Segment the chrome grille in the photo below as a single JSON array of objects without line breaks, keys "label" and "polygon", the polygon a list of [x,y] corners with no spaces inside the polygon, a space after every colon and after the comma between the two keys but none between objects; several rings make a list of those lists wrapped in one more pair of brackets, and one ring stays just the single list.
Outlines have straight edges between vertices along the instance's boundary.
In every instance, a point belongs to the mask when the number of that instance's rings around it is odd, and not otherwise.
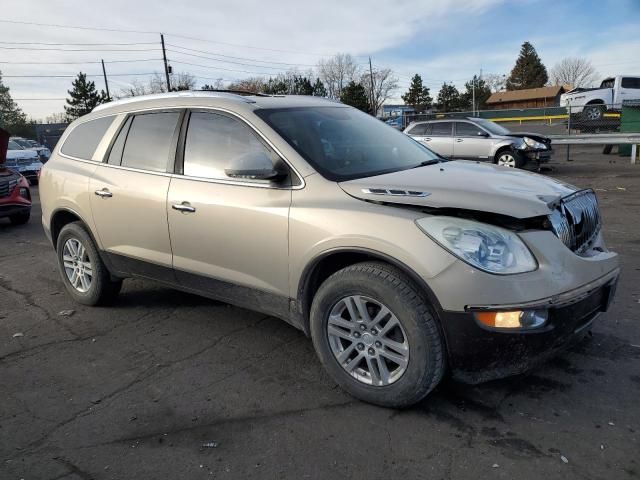
[{"label": "chrome grille", "polygon": [[9,196],[11,192],[15,189],[18,180],[16,178],[4,179],[0,179],[0,198]]},{"label": "chrome grille", "polygon": [[591,244],[599,232],[601,227],[600,215],[596,196],[592,189],[575,192],[567,197],[563,198],[559,206],[550,216],[551,221],[554,232],[563,243],[573,251],[579,254],[584,252]]}]

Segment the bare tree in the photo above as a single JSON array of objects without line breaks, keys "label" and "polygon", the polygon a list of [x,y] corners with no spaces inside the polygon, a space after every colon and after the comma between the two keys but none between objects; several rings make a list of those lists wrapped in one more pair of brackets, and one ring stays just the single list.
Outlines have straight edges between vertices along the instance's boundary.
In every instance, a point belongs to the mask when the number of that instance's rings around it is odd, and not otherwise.
[{"label": "bare tree", "polygon": [[[119,98],[136,96],[159,93],[163,93],[167,91],[166,79],[162,74],[155,72],[151,78],[145,84],[136,79],[131,83],[129,87],[123,88],[116,97]],[[172,90],[191,90],[195,88],[196,82],[194,75],[184,72],[170,74],[170,79]]]},{"label": "bare tree", "polygon": [[492,93],[498,92],[504,90],[506,86],[506,75],[502,74],[488,73],[490,74],[485,74],[481,77],[489,87]]},{"label": "bare tree", "polygon": [[49,124],[66,123],[68,122],[66,112],[57,112],[47,116],[44,123]]},{"label": "bare tree", "polygon": [[585,58],[573,57],[568,57],[555,64],[551,71],[551,78],[550,83],[553,85],[570,85],[574,87],[587,87],[592,86],[597,79],[598,74],[590,61]]},{"label": "bare tree", "polygon": [[249,77],[247,78],[230,83],[228,87],[226,87],[230,90],[234,90],[243,91],[254,93],[262,93],[266,86],[266,80],[262,77]]},{"label": "bare tree", "polygon": [[355,60],[351,55],[339,53],[326,60],[322,58],[317,66],[318,76],[325,85],[327,90],[328,97],[334,99],[339,99],[343,88],[351,81],[357,81],[359,68]]},{"label": "bare tree", "polygon": [[204,90],[221,90],[225,89],[224,83],[224,79],[222,78],[217,78],[213,84],[207,84],[203,85],[201,89]]},{"label": "bare tree", "polygon": [[[393,75],[393,71],[388,68],[373,70],[373,76],[369,73],[363,73],[361,77],[360,83],[365,87],[369,103],[373,108],[372,114],[376,115],[385,101],[389,99],[398,87],[398,79]],[[371,83],[373,83],[373,100],[371,97]]]}]

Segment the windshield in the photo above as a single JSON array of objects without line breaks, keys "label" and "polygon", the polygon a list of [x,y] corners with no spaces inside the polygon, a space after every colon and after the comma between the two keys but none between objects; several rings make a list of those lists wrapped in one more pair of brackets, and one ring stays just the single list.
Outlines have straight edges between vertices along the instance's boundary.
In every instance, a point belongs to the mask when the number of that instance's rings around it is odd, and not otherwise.
[{"label": "windshield", "polygon": [[324,177],[333,181],[340,181],[371,176],[412,168],[441,160],[436,154],[409,137],[369,115],[352,108],[328,106],[330,107],[300,107],[256,110],[255,113],[279,134]]},{"label": "windshield", "polygon": [[615,79],[613,78],[610,78],[603,80],[600,86],[600,88],[614,88],[615,83]]},{"label": "windshield", "polygon": [[20,150],[24,149],[23,147],[14,141],[9,141],[8,144],[8,150]]},{"label": "windshield", "polygon": [[18,139],[14,139],[13,141],[19,145],[24,148],[29,148],[31,147],[27,141],[26,140]]},{"label": "windshield", "polygon": [[491,133],[497,135],[511,135],[511,131],[489,120],[483,119],[474,118],[473,121]]}]

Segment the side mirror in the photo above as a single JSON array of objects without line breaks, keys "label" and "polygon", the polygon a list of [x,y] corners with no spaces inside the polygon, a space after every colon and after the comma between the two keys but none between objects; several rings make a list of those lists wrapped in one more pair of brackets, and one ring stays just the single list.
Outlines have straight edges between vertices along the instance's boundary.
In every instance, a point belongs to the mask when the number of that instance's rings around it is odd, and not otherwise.
[{"label": "side mirror", "polygon": [[277,180],[286,176],[286,172],[276,169],[272,160],[265,152],[261,151],[247,153],[233,159],[229,167],[225,169],[225,173],[228,177],[241,179],[262,180]]},{"label": "side mirror", "polygon": [[489,137],[489,134],[485,132],[481,131],[478,131],[477,136],[486,138]]}]

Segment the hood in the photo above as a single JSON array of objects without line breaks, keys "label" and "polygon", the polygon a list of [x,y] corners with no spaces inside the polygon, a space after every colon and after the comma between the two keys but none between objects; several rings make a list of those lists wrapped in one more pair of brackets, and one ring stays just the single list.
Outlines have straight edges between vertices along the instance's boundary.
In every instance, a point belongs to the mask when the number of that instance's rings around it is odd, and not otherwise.
[{"label": "hood", "polygon": [[[451,161],[382,175],[347,181],[339,183],[342,189],[351,196],[364,200],[436,208],[451,208],[494,213],[521,219],[551,214],[553,208],[559,199],[579,189],[573,186],[542,175],[495,165],[470,161]],[[395,190],[396,192],[383,193],[379,190]],[[380,192],[371,194],[371,190]]]},{"label": "hood", "polygon": [[38,159],[38,153],[33,150],[28,150],[8,150],[6,154],[6,159]]},{"label": "hood", "polygon": [[522,138],[527,137],[550,146],[551,142],[550,138],[539,133],[529,132],[512,132],[508,135],[512,137]]}]

